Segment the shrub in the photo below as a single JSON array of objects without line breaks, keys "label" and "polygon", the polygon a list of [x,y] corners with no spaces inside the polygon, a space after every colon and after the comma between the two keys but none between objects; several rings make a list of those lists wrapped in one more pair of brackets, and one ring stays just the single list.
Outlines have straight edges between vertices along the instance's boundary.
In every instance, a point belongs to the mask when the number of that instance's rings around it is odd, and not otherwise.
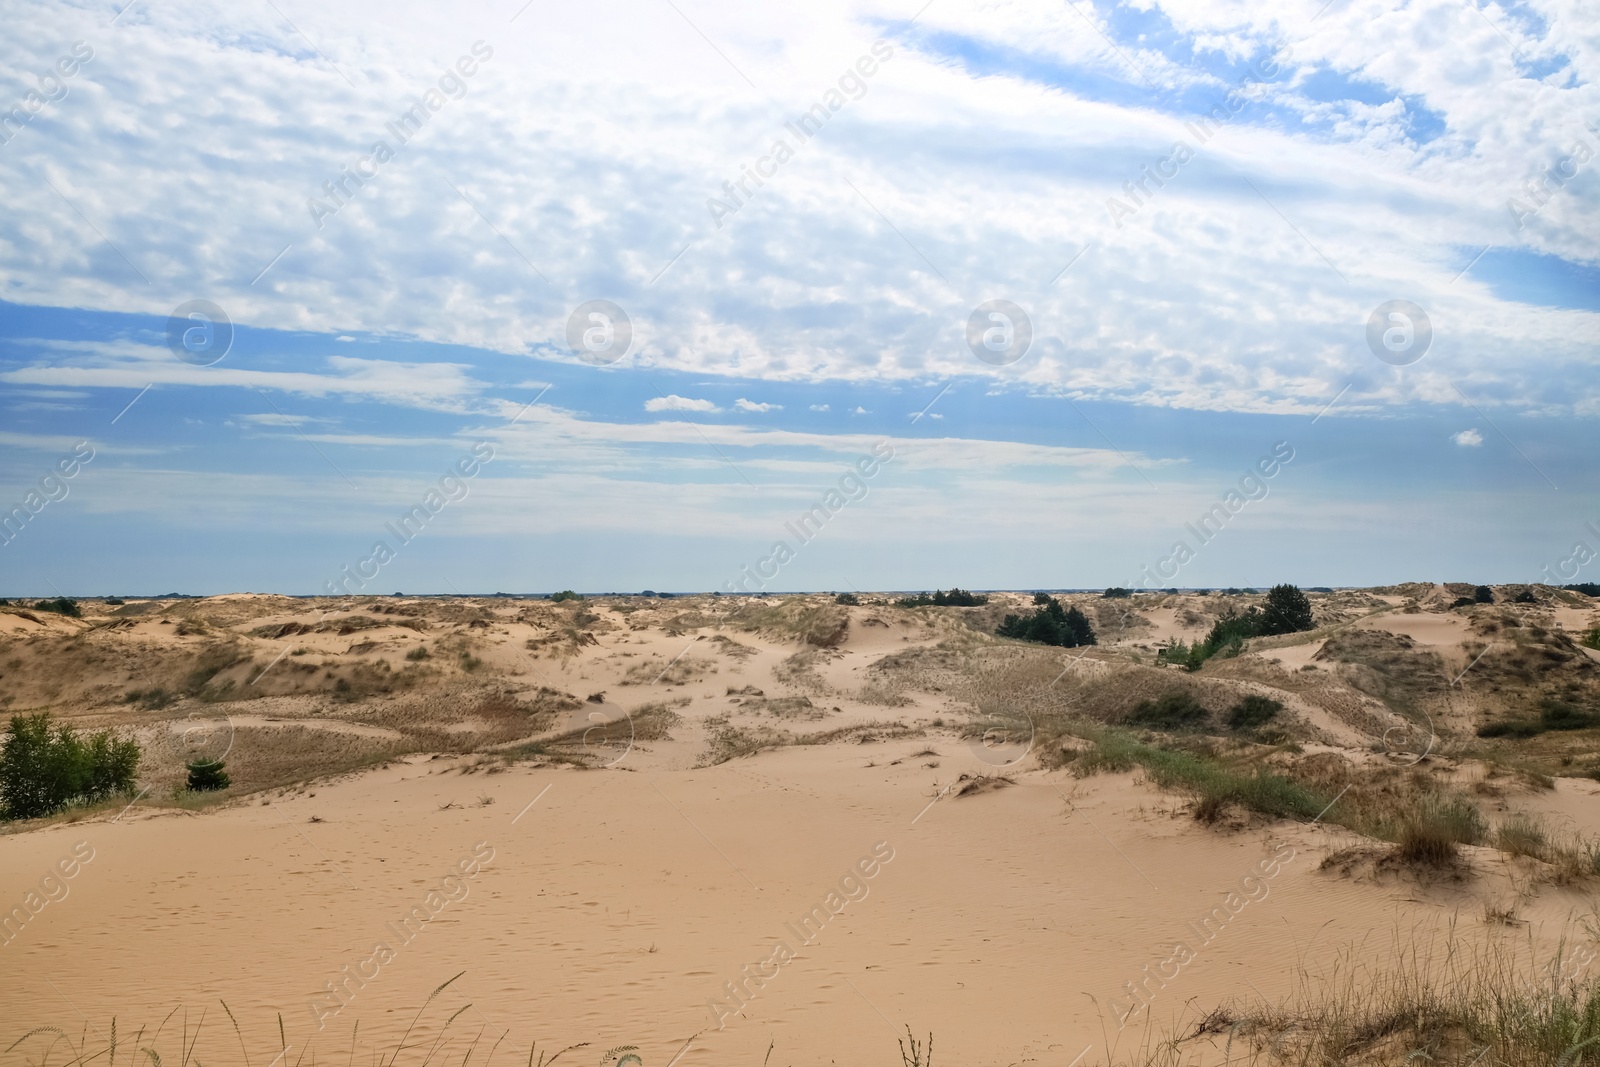
[{"label": "shrub", "polygon": [[1248,695],[1228,711],[1227,725],[1234,730],[1251,730],[1263,725],[1275,717],[1283,706],[1280,701],[1257,695]]},{"label": "shrub", "polygon": [[158,710],[169,706],[175,702],[177,698],[164,688],[152,688],[154,689],[129,691],[125,696],[125,702],[138,705],[144,710]]},{"label": "shrub", "polygon": [[1513,602],[1521,604],[1533,603],[1537,603],[1537,598],[1531,590],[1524,589],[1513,598]]},{"label": "shrub", "polygon": [[1407,862],[1436,866],[1446,865],[1456,858],[1459,844],[1481,844],[1487,834],[1484,822],[1477,808],[1464,799],[1429,792],[1403,816],[1400,826],[1398,853],[1401,859]]},{"label": "shrub", "polygon": [[4,749],[0,753],[0,816],[10,819],[33,818],[51,814],[74,802],[95,802],[119,793],[131,792],[141,753],[135,741],[117,741],[109,731],[101,731],[84,741],[67,725],[53,726],[49,712],[30,716],[15,716],[10,720]]},{"label": "shrub", "polygon": [[1177,690],[1165,694],[1153,701],[1142,701],[1128,716],[1128,723],[1160,729],[1175,730],[1201,727],[1210,724],[1210,713],[1186,690]]},{"label": "shrub", "polygon": [[857,594],[850,592],[836,594],[835,603],[840,605],[849,606],[859,606],[861,602]]},{"label": "shrub", "polygon": [[1593,597],[1600,597],[1600,583],[1586,582],[1582,583],[1570,584],[1562,586],[1562,589],[1577,592]]},{"label": "shrub", "polygon": [[76,618],[81,617],[81,611],[76,601],[63,597],[59,597],[51,600],[40,600],[33,605],[33,610],[64,615]]},{"label": "shrub", "polygon": [[430,657],[430,654],[426,646],[420,645],[406,653],[404,658],[409,661],[414,662],[419,662]]},{"label": "shrub", "polygon": [[1562,701],[1551,699],[1545,699],[1541,707],[1540,724],[1547,730],[1563,731],[1583,729],[1596,725],[1596,717]]},{"label": "shrub", "polygon": [[1097,640],[1089,620],[1075,606],[1063,609],[1059,601],[1051,597],[1046,597],[1047,603],[1028,616],[1007,615],[997,629],[996,635],[1059,647],[1079,647],[1097,644]]},{"label": "shrub", "polygon": [[1588,630],[1580,639],[1580,643],[1589,648],[1600,650],[1600,626],[1595,626]]},{"label": "shrub", "polygon": [[580,601],[584,599],[582,596],[569,589],[551,595],[549,599],[554,602],[573,601]]},{"label": "shrub", "polygon": [[1106,599],[1112,599],[1129,598],[1132,594],[1132,590],[1122,587],[1110,587],[1103,592],[1102,597]]},{"label": "shrub", "polygon": [[1473,598],[1474,603],[1488,604],[1494,602],[1494,596],[1492,591],[1489,587],[1480,585],[1475,588]]},{"label": "shrub", "polygon": [[1497,738],[1504,737],[1524,739],[1536,736],[1544,730],[1539,723],[1525,720],[1501,720],[1487,723],[1479,727],[1476,733],[1479,738]]},{"label": "shrub", "polygon": [[225,769],[225,762],[221,760],[211,761],[202,760],[187,764],[187,788],[192,791],[216,791],[228,788],[231,784],[231,780]]}]

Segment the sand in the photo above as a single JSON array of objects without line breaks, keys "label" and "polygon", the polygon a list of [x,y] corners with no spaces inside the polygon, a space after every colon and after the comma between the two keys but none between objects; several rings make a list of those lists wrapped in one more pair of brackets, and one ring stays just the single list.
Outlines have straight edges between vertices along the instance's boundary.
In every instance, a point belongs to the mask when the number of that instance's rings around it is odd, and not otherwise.
[{"label": "sand", "polygon": [[[957,797],[958,778],[996,770],[952,729],[958,704],[946,694],[915,691],[898,707],[858,699],[868,666],[888,654],[950,637],[903,612],[854,608],[847,642],[810,655],[821,690],[778,680],[799,644],[766,634],[729,633],[750,654],[730,654],[708,635],[616,626],[568,657],[529,654],[524,641],[550,628],[507,622],[485,627],[479,654],[513,685],[549,685],[602,700],[565,715],[555,732],[655,700],[683,701],[670,738],[636,742],[601,769],[518,765],[499,773],[471,773],[479,757],[424,754],[303,786],[271,790],[204,813],[144,807],[0,837],[0,908],[11,908],[81,841],[94,855],[0,952],[5,1044],[41,1024],[126,1034],[186,1004],[190,1027],[209,1010],[195,1057],[207,1065],[242,1062],[218,1000],[240,1020],[253,1063],[268,1064],[279,1051],[278,1015],[296,1059],[349,1057],[356,1020],[359,1058],[394,1042],[434,988],[461,972],[423,1015],[427,1034],[458,1010],[441,1062],[460,1063],[474,1034],[519,1062],[531,1040],[550,1052],[583,1041],[573,1064],[631,1044],[644,1065],[758,1063],[775,1042],[773,1064],[892,1064],[905,1027],[934,1036],[941,1064],[1096,1063],[1131,1052],[1148,1027],[1185,1030],[1216,1006],[1288,994],[1301,972],[1327,973],[1348,956],[1380,966],[1397,948],[1446,935],[1550,948],[1588,907],[1581,890],[1551,886],[1520,896],[1517,928],[1485,924],[1483,914],[1527,881],[1497,851],[1468,848],[1473,878],[1437,883],[1319,870],[1323,857],[1363,841],[1342,828],[1280,822],[1207,829],[1136,773],[1078,779],[1022,760],[1005,787]],[[770,697],[808,693],[826,721],[779,725],[820,729],[892,720],[921,724],[925,736],[784,748],[704,767],[707,718],[746,715],[748,685]],[[391,736],[360,704],[294,713],[287,706],[233,714],[240,739],[296,723],[342,735]],[[1554,793],[1513,799],[1576,832],[1600,833],[1600,784],[1563,779]],[[1389,614],[1369,624],[1452,649],[1467,635],[1454,617]],[[650,676],[674,660],[704,672],[683,683],[623,684],[644,663]],[[415,631],[383,628],[337,639],[414,646]],[[1131,983],[1142,983],[1150,1001],[1119,1031]],[[1315,643],[1267,653],[1292,670],[1314,655]],[[435,913],[405,938],[397,927],[415,906]],[[815,907],[820,932],[807,944],[794,926]],[[1176,941],[1196,955],[1164,980]],[[329,995],[350,967],[370,976]],[[1222,904],[1210,941],[1195,925]],[[736,1000],[726,984],[765,974]]]}]

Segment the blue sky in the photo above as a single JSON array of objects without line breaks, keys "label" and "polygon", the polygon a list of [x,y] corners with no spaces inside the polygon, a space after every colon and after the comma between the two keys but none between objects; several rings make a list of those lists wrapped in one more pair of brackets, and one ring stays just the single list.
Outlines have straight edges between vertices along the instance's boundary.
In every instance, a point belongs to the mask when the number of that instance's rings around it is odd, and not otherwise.
[{"label": "blue sky", "polygon": [[[221,3],[27,5],[4,43],[0,98],[22,109],[0,151],[8,211],[0,223],[0,506],[25,508],[0,550],[0,595],[325,590],[331,581],[368,592],[611,590],[1090,587],[1146,581],[1179,586],[1534,580],[1600,526],[1597,477],[1600,103],[1592,84],[1600,39],[1576,5],[1308,4],[1305,11],[1233,3],[825,5],[801,13],[638,1],[569,12],[516,5],[235,8]],[[1396,367],[1369,348],[1368,317],[1397,299],[1421,306],[1434,333],[1422,357]],[[179,360],[167,341],[173,310],[199,299],[223,308],[235,333],[221,360]],[[568,317],[592,299],[622,308],[633,336],[620,360],[594,366],[569,344]],[[966,339],[973,309],[995,299],[1023,309],[1033,337],[1020,359],[980,359]],[[389,529],[477,446],[494,454],[429,508],[425,531],[403,543]],[[1294,452],[1247,502],[1227,495],[1276,447]],[[1220,504],[1228,519],[1204,545],[1185,526]],[[828,522],[803,545],[786,524],[819,505]],[[62,480],[50,474],[83,440],[95,455]],[[390,127],[434,89],[420,132]],[[827,122],[805,140],[787,126],[816,105]],[[353,168],[369,178],[337,199],[324,187]],[[1179,538],[1196,551],[1174,568]]]}]

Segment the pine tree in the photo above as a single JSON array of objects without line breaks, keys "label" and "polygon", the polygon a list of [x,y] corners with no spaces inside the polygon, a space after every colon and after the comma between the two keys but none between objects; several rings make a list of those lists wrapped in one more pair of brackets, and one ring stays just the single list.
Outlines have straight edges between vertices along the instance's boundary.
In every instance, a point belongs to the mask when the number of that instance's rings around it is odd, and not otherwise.
[{"label": "pine tree", "polygon": [[188,775],[187,788],[192,791],[215,791],[228,788],[231,781],[224,768],[224,760],[210,761],[202,760],[187,764]]}]

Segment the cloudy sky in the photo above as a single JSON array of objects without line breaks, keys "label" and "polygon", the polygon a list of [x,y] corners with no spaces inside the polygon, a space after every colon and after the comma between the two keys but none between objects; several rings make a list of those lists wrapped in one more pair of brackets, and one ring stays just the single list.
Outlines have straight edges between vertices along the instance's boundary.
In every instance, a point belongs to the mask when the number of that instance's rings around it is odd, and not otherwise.
[{"label": "cloudy sky", "polygon": [[1600,545],[1600,180],[1600,3],[1354,0],[1093,2],[598,0],[587,4],[137,0],[127,3],[14,3],[0,51],[0,450],[0,595],[327,590],[434,592],[1001,587],[1347,585],[1412,580],[1600,580],[1574,544]]}]

